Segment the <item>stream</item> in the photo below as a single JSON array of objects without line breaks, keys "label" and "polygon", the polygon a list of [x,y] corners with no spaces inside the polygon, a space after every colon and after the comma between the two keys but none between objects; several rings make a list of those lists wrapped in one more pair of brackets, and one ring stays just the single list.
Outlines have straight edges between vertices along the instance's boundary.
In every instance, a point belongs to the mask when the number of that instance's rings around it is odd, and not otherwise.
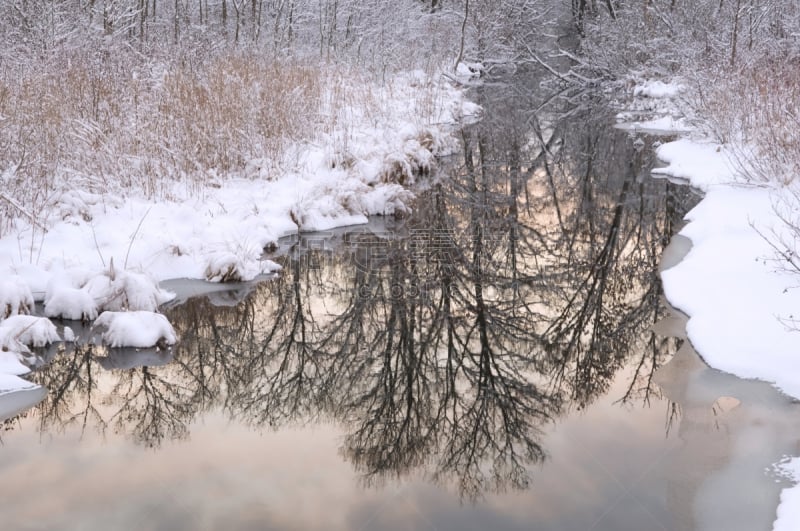
[{"label": "stream", "polygon": [[375,218],[367,225],[285,237],[266,257],[283,265],[280,275],[241,285],[214,285],[181,279],[164,283],[179,296],[163,310],[181,337],[172,351],[108,349],[85,342],[50,350],[29,378],[47,389],[0,397],[3,416],[0,511],[3,530],[381,529],[494,530],[770,530],[781,489],[789,484],[770,469],[772,464],[797,451],[798,406],[765,383],[742,380],[706,367],[685,338],[685,318],[663,301],[659,271],[678,262],[690,245],[677,234],[687,211],[701,199],[690,188],[650,177],[658,135],[632,135],[614,128],[613,112],[592,96],[547,115],[532,112],[542,101],[523,71],[524,83],[487,80],[473,95],[485,109],[483,120],[460,131],[460,152],[443,161],[439,171],[419,178],[413,214],[403,219]]}]

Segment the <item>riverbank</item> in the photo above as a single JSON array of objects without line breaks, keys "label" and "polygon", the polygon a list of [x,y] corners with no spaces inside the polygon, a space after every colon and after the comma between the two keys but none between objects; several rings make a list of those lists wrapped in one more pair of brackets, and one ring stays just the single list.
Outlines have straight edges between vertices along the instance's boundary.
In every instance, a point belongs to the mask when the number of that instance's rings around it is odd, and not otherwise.
[{"label": "riverbank", "polygon": [[[202,279],[213,282],[251,280],[280,268],[262,256],[280,237],[300,231],[324,230],[367,222],[368,215],[406,216],[416,180],[434,170],[435,157],[447,154],[457,145],[451,134],[459,123],[474,118],[479,109],[439,73],[428,74],[418,71],[397,74],[382,83],[333,75],[319,97],[318,119],[326,126],[289,144],[275,157],[255,156],[223,174],[209,167],[199,179],[168,172],[149,176],[154,186],[146,187],[120,179],[109,185],[81,187],[82,179],[70,174],[71,161],[63,161],[46,185],[53,188],[34,210],[12,197],[13,186],[7,188],[2,200],[5,215],[0,241],[0,296],[7,317],[32,312],[35,303],[42,303],[47,317],[92,320],[103,310],[154,310],[171,295],[157,288],[157,282],[174,278]],[[31,355],[26,347],[59,339],[73,340],[71,331],[59,325],[57,333],[20,342],[18,327],[0,328],[0,342],[6,347],[0,370],[0,392],[30,387],[19,375],[27,371],[17,358]],[[14,165],[3,169],[4,180],[18,182]],[[100,182],[102,176],[92,176],[91,182]],[[117,293],[125,291],[122,302]]]},{"label": "riverbank", "polygon": [[[688,128],[675,97],[687,89],[678,84],[660,84],[661,91],[646,91],[649,83],[640,86],[637,95],[647,94],[649,108],[660,115],[655,120],[626,125],[631,130],[664,130],[682,134],[679,139],[665,143],[657,149],[658,156],[666,165],[652,171],[655,177],[678,179],[702,191],[705,197],[686,217],[688,223],[679,233],[691,240],[691,249],[680,263],[662,273],[665,294],[670,303],[690,317],[686,326],[687,337],[707,364],[742,378],[765,380],[795,399],[800,398],[800,334],[796,325],[800,303],[797,271],[793,269],[790,254],[794,248],[796,235],[792,207],[797,201],[796,187],[780,174],[771,179],[755,181],[744,171],[740,154],[744,151],[741,145],[716,142],[696,128]],[[799,494],[796,488],[784,490],[775,529],[796,529],[800,518],[791,502]],[[788,459],[778,467],[798,480],[797,461]],[[684,93],[682,97],[691,99],[693,95]]]}]

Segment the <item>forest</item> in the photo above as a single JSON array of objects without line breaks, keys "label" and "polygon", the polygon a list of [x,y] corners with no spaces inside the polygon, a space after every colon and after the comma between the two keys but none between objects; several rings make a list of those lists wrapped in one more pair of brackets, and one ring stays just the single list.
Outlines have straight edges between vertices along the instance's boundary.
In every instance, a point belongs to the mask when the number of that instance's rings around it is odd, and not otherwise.
[{"label": "forest", "polygon": [[[6,232],[21,213],[41,225],[63,187],[98,191],[137,190],[152,198],[165,195],[165,181],[186,180],[201,186],[213,176],[243,175],[248,162],[264,158],[279,166],[290,145],[319,140],[319,132],[338,133],[339,142],[346,142],[348,117],[335,111],[351,104],[367,114],[380,114],[382,102],[370,97],[370,85],[386,85],[396,72],[423,70],[430,79],[455,70],[458,63],[477,65],[483,73],[531,62],[555,71],[562,86],[555,100],[574,97],[588,87],[611,91],[612,97],[626,99],[637,80],[679,78],[687,87],[682,110],[693,123],[721,141],[740,143],[742,164],[755,180],[790,179],[799,167],[797,63],[800,59],[800,6],[790,0],[570,0],[176,0],[9,0],[0,7],[0,172],[4,190],[0,204],[0,235]],[[415,86],[419,120],[432,120],[436,96],[433,84]]]}]

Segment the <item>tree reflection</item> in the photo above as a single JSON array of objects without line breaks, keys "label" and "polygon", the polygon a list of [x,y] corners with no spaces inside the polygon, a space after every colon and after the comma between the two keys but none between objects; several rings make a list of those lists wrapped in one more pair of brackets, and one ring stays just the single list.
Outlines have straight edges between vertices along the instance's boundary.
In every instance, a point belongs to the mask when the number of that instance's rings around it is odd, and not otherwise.
[{"label": "tree reflection", "polygon": [[537,119],[509,119],[526,96],[506,85],[492,89],[486,120],[462,132],[462,155],[417,199],[414,216],[392,232],[351,231],[332,249],[315,234],[295,239],[288,251],[276,257],[285,268],[279,278],[265,283],[236,306],[215,307],[207,299],[193,299],[167,312],[183,338],[173,351],[173,363],[107,372],[108,391],[100,395],[91,346],[76,348],[74,354],[59,356],[36,377],[51,390],[39,411],[43,428],[78,421],[131,434],[138,441],[155,447],[167,439],[186,437],[192,419],[213,408],[260,428],[329,420],[339,423],[345,433],[340,451],[370,485],[422,471],[432,480],[454,485],[468,499],[488,491],[526,487],[532,466],[547,456],[540,439],[543,428],[571,408],[583,408],[605,392],[623,367],[633,367],[623,401],[650,398],[652,372],[676,349],[675,340],[658,339],[649,329],[662,315],[657,264],[664,246],[689,203],[689,190],[647,178],[652,150],[636,147],[623,133],[609,128],[610,116],[586,104],[566,119],[551,116],[545,128]]}]

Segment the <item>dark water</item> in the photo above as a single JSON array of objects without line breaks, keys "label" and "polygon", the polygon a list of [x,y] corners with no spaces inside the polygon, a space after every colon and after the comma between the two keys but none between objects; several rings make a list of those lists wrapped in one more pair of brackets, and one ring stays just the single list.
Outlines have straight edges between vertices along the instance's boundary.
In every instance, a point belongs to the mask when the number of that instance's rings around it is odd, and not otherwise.
[{"label": "dark water", "polygon": [[[663,302],[658,270],[663,251],[697,197],[687,188],[649,177],[654,138],[642,137],[643,144],[611,127],[611,114],[589,97],[547,116],[531,112],[538,100],[516,84],[488,84],[474,95],[487,109],[484,121],[461,132],[462,153],[443,163],[440,174],[422,177],[421,192],[409,219],[374,219],[368,226],[286,238],[271,256],[285,267],[277,278],[186,299],[165,309],[182,340],[171,352],[111,350],[83,345],[53,354],[31,378],[50,390],[40,404],[5,422],[0,455],[2,529],[541,529],[564,530],[734,529],[749,517],[769,528],[779,488],[763,469],[790,450],[794,426],[774,420],[793,406],[767,387],[712,372],[693,354]],[[187,294],[199,289],[196,283],[177,281],[169,286]]]}]

